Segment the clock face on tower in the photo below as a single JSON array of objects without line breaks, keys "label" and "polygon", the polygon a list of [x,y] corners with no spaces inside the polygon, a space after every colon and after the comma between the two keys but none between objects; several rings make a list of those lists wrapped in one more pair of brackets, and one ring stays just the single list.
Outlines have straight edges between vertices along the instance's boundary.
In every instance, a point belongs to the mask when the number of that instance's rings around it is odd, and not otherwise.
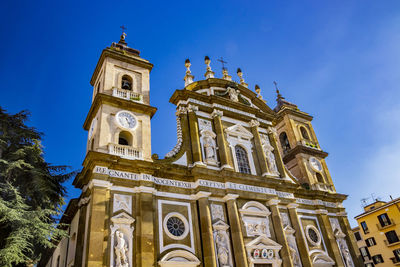
[{"label": "clock face on tower", "polygon": [[132,130],[136,127],[137,123],[137,121],[134,115],[131,113],[127,111],[121,111],[116,114],[116,120],[119,126],[126,129],[131,130]]},{"label": "clock face on tower", "polygon": [[321,172],[322,170],[322,166],[319,160],[318,160],[314,157],[310,157],[309,159],[309,163],[312,169],[315,171]]}]

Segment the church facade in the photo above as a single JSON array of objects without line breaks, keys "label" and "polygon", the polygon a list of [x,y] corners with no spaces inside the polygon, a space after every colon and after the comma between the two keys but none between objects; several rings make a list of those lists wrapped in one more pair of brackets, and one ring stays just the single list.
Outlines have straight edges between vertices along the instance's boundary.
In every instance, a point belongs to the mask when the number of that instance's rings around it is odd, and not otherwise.
[{"label": "church facade", "polygon": [[238,82],[233,81],[227,70],[223,69],[222,78],[216,78],[210,66],[210,58],[205,58],[205,79],[196,81],[191,73],[189,59],[185,63],[184,88],[173,93],[169,101],[176,105],[177,145],[162,159],[151,153],[151,119],[157,109],[150,105],[150,89],[149,78],[153,64],[140,57],[139,51],[128,47],[123,34],[120,41],[103,50],[91,80],[93,91],[92,104],[83,127],[88,131],[87,151],[82,170],[72,183],[83,191],[80,197],[70,202],[61,221],[68,224],[69,237],[62,240],[41,263],[45,266],[83,266],[146,267],[150,266],[259,267],[362,266],[359,252],[342,203],[347,196],[337,193],[324,159],[328,155],[320,146],[311,123],[312,117],[284,99],[278,91],[277,106],[272,110],[261,97],[259,86],[253,92],[244,81],[242,71],[238,69]]}]

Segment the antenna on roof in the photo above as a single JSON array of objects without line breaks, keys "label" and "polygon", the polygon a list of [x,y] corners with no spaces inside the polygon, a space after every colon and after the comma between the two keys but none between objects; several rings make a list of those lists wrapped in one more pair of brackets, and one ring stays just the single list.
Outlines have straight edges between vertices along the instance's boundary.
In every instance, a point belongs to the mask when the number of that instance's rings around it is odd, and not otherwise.
[{"label": "antenna on roof", "polygon": [[359,201],[361,201],[361,207],[363,208],[368,205],[368,202],[369,198],[363,198]]}]

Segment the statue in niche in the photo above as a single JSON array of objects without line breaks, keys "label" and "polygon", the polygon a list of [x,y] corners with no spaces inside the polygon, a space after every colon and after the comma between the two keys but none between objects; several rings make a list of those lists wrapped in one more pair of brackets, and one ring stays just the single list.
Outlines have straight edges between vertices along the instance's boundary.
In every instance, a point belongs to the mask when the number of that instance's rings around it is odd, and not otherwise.
[{"label": "statue in niche", "polygon": [[118,231],[117,230],[115,234],[117,243],[114,248],[116,257],[115,266],[118,267],[129,267],[128,258],[127,259],[128,248],[122,232]]},{"label": "statue in niche", "polygon": [[267,136],[263,134],[261,136],[262,147],[265,154],[270,172],[274,174],[278,174],[279,173],[276,165],[276,161],[274,153],[273,154],[274,149],[271,145]]},{"label": "statue in niche", "polygon": [[208,160],[215,160],[215,149],[214,144],[211,138],[212,137],[207,136],[204,138],[204,142],[205,158]]},{"label": "statue in niche", "polygon": [[295,248],[293,248],[290,244],[289,242],[289,247],[291,258],[293,262],[293,266],[298,267],[302,266],[300,260],[299,256]]},{"label": "statue in niche", "polygon": [[339,239],[340,249],[342,253],[345,263],[346,267],[353,267],[353,263],[351,257],[351,256],[348,249],[346,244],[345,243],[344,239]]},{"label": "statue in niche", "polygon": [[230,266],[229,263],[229,251],[227,247],[227,243],[226,234],[222,230],[218,230],[216,237],[217,255],[219,262],[219,263],[221,267]]}]

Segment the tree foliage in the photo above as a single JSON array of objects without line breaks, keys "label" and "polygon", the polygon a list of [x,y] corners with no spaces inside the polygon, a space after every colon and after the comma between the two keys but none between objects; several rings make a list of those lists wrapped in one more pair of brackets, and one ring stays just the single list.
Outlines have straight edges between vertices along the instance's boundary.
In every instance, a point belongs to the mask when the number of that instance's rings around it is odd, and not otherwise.
[{"label": "tree foliage", "polygon": [[67,166],[53,166],[44,160],[42,148],[40,142],[43,135],[34,128],[26,126],[25,123],[29,116],[28,111],[22,111],[12,116],[0,107],[0,266],[7,266],[24,265],[37,262],[40,258],[41,253],[47,248],[52,247],[54,241],[66,235],[65,231],[56,226],[56,218],[60,213],[66,191],[63,183],[75,173],[67,171]]}]

